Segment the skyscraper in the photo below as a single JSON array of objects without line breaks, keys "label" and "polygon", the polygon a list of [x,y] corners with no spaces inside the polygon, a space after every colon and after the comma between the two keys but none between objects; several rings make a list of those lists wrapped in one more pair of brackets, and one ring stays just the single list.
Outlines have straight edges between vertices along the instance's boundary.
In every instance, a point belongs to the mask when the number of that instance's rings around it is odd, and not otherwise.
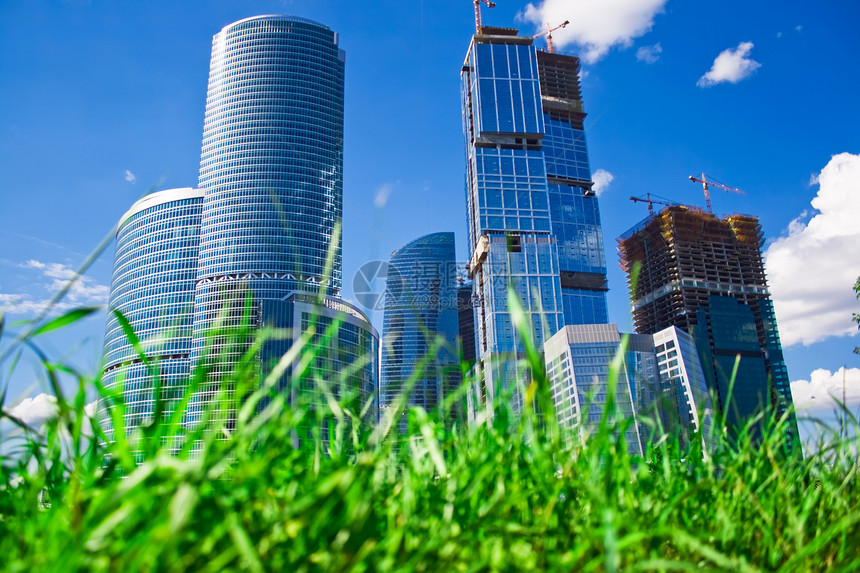
[{"label": "skyscraper", "polygon": [[[724,410],[733,425],[742,424],[764,406],[772,406],[780,416],[786,413],[792,404],[789,379],[782,353],[773,307],[767,285],[761,251],[763,236],[757,217],[743,215],[733,215],[721,219],[710,213],[682,206],[670,206],[636,226],[619,239],[622,267],[627,271],[634,302],[633,318],[637,332],[651,334],[674,325],[694,337],[709,387],[717,393],[720,408]],[[790,415],[786,438],[790,442],[798,437],[795,416]],[[632,285],[632,271],[636,264],[641,265],[636,283]],[[733,386],[732,381],[736,359],[738,364]]]},{"label": "skyscraper", "polygon": [[[230,24],[213,37],[198,189],[158,192],[138,202],[121,222],[111,306],[127,313],[138,335],[157,335],[160,363],[172,377],[169,398],[182,396],[194,365],[201,365],[208,377],[191,398],[184,422],[194,426],[213,397],[233,401],[236,380],[229,377],[261,327],[278,329],[278,335],[266,340],[256,354],[261,364],[251,366],[254,375],[266,377],[294,343],[307,333],[307,344],[319,353],[307,376],[297,381],[290,365],[280,364],[277,387],[293,401],[310,390],[333,393],[336,398],[354,397],[367,418],[374,418],[378,391],[378,334],[362,312],[338,298],[341,284],[341,247],[344,54],[338,47],[338,35],[321,24],[290,16],[257,16]],[[118,365],[131,361],[129,373],[143,387],[151,387],[151,376],[140,366],[115,320],[109,321],[106,339],[106,380],[113,385]],[[136,422],[152,408],[152,393],[136,395],[126,386],[126,401],[140,399],[141,405],[130,409]],[[213,409],[215,420],[231,425],[236,418],[230,407]]]},{"label": "skyscraper", "polygon": [[[457,344],[459,335],[457,267],[454,234],[449,232],[430,234],[414,240],[392,253],[389,262],[383,325],[380,397],[380,414],[392,407],[407,390],[405,406],[420,406],[429,411],[434,409],[460,385],[462,379]],[[437,336],[444,342],[437,347]]]},{"label": "skyscraper", "polygon": [[[613,408],[611,422],[622,423],[635,417],[635,409],[626,367],[619,370],[614,388],[611,383],[610,366],[621,345],[621,337],[615,324],[568,325],[547,341],[544,347],[547,372],[556,411],[562,428],[574,429],[584,441],[597,431],[603,418],[608,415],[606,408],[612,395]],[[639,430],[637,424],[630,424],[625,431],[624,437],[630,455],[640,455],[642,451]]]},{"label": "skyscraper", "polygon": [[[200,169],[199,187],[204,192],[198,272],[195,296],[193,357],[216,363],[211,382],[192,403],[193,416],[206,400],[225,390],[218,382],[247,349],[241,340],[206,356],[204,346],[214,331],[229,336],[242,330],[242,324],[302,328],[302,323],[292,322],[295,291],[318,295],[322,317],[326,298],[339,295],[341,283],[341,243],[338,232],[342,213],[342,168],[345,53],[338,48],[338,35],[323,25],[301,18],[286,16],[258,16],[227,25],[213,40]],[[261,355],[273,357],[283,354],[291,343],[289,339],[269,342]],[[378,336],[366,320],[358,324],[366,325],[371,338]],[[272,365],[264,360],[264,371]]]},{"label": "skyscraper", "polygon": [[671,431],[676,424],[678,428],[682,444],[689,443],[691,432],[697,432],[701,437],[706,447],[710,450],[716,438],[717,421],[715,420],[711,394],[694,339],[690,334],[674,326],[672,326],[653,334],[653,342],[658,364],[661,382],[663,399],[659,406],[665,428]]},{"label": "skyscraper", "polygon": [[512,324],[506,296],[510,285],[522,301],[538,347],[565,325],[607,322],[605,264],[597,201],[594,196],[582,122],[584,115],[578,80],[579,61],[575,57],[537,52],[530,37],[517,36],[517,30],[484,26],[473,36],[461,73],[462,108],[466,143],[468,231],[471,254],[470,269],[476,301],[477,356],[483,379],[484,401],[491,404],[497,392],[511,393],[515,410],[523,405],[516,385],[530,376],[516,361],[522,350]]},{"label": "skyscraper", "polygon": [[[318,292],[323,282],[325,294],[338,295],[341,283],[341,245],[334,232],[342,216],[342,152],[343,142],[344,52],[338,48],[338,35],[321,24],[290,16],[256,16],[227,25],[213,39],[198,188],[204,191],[198,274],[195,296],[194,347],[199,353],[207,331],[220,319],[227,328],[238,323],[240,311],[225,309],[243,306],[248,295],[253,301],[280,300],[295,290]],[[328,249],[334,251],[331,267],[325,268]]]},{"label": "skyscraper", "polygon": [[557,240],[564,321],[568,325],[607,323],[609,319],[606,298],[607,285],[604,244],[597,196],[593,190],[583,122],[585,115],[581,98],[579,79],[579,59],[571,56],[538,51],[537,56],[545,131],[541,141],[546,164],[552,234]]},{"label": "skyscraper", "polygon": [[[190,372],[192,312],[203,192],[190,188],[157,191],[137,201],[121,218],[117,228],[115,257],[104,346],[104,367],[102,382],[110,392],[122,388],[125,405],[125,426],[130,429],[150,419],[154,411],[155,399],[152,368],[156,369],[161,379],[166,414],[170,413],[175,402],[183,396]],[[135,349],[113,311],[118,311],[126,318],[140,342],[144,355],[151,365],[147,365]],[[113,440],[113,428],[109,421],[108,405],[103,399],[98,406],[98,417],[106,429],[108,440]]]}]

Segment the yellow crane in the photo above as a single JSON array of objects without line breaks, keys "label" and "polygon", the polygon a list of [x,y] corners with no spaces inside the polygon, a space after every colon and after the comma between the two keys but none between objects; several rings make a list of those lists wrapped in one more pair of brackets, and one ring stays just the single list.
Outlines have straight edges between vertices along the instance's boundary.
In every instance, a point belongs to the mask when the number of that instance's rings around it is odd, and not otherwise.
[{"label": "yellow crane", "polygon": [[710,214],[712,212],[709,187],[716,187],[731,192],[743,195],[747,194],[742,190],[725,185],[712,180],[708,180],[705,174],[703,172],[700,179],[694,176],[689,176],[690,180],[695,182],[702,183],[706,202],[707,210]]},{"label": "yellow crane", "polygon": [[532,36],[533,39],[537,39],[537,38],[542,36],[546,36],[547,46],[547,53],[554,53],[554,46],[552,42],[552,32],[565,27],[570,23],[569,20],[565,20],[563,23]]},{"label": "yellow crane", "polygon": [[480,5],[482,2],[489,8],[493,8],[497,5],[491,0],[473,0],[475,13],[476,33],[480,35],[482,26],[481,21]]}]

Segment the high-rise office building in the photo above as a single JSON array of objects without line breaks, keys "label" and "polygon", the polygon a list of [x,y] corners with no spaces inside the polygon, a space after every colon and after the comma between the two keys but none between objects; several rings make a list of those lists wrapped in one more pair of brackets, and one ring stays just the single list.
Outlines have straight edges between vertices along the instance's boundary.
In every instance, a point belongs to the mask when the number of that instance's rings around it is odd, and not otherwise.
[{"label": "high-rise office building", "polygon": [[[114,391],[121,388],[125,405],[125,427],[131,429],[150,419],[154,412],[155,399],[152,369],[156,369],[161,381],[165,415],[170,414],[176,401],[182,398],[190,373],[192,315],[203,192],[190,188],[163,190],[148,195],[135,203],[120,219],[116,236],[116,248],[104,348],[104,368],[102,381],[107,390]],[[149,366],[134,348],[114,311],[121,313],[128,321],[140,343]],[[113,429],[107,409],[108,404],[103,399],[99,404],[97,415],[106,431],[108,440],[113,440]]]},{"label": "high-rise office building", "polygon": [[682,445],[688,444],[692,433],[698,433],[707,449],[711,449],[716,438],[717,420],[715,420],[710,391],[693,336],[674,326],[672,326],[653,334],[653,345],[658,364],[662,398],[657,404],[664,428],[669,431],[677,429]]},{"label": "high-rise office building", "polygon": [[[429,411],[438,407],[460,384],[462,379],[458,347],[459,328],[457,267],[454,234],[448,232],[431,234],[419,238],[394,251],[389,260],[384,307],[380,396],[380,415],[393,406],[403,397],[405,407],[420,406]],[[448,416],[457,414],[456,407]]]},{"label": "high-rise office building", "polygon": [[[598,430],[601,420],[607,415],[606,406],[612,394],[614,419],[608,421],[622,425],[636,417],[627,368],[622,368],[618,371],[614,389],[611,384],[610,366],[621,345],[621,337],[615,324],[567,325],[544,344],[546,368],[556,412],[562,428],[575,431],[584,442]],[[630,424],[625,431],[624,438],[630,455],[642,455],[641,440],[637,424]]]},{"label": "high-rise office building", "polygon": [[530,374],[518,361],[523,349],[513,328],[507,300],[510,286],[521,300],[538,347],[566,324],[606,323],[605,262],[597,203],[593,193],[582,122],[584,115],[579,89],[579,63],[576,57],[537,52],[530,37],[517,36],[517,30],[484,26],[473,36],[461,73],[461,95],[467,163],[467,197],[470,268],[475,300],[476,353],[483,382],[478,403],[492,404],[498,392],[511,395],[515,412],[523,406],[519,389]]},{"label": "high-rise office building", "polygon": [[608,323],[606,293],[607,288],[605,254],[598,202],[592,183],[583,122],[585,117],[579,83],[579,58],[538,50],[537,57],[545,132],[541,141],[546,165],[552,235],[557,240],[564,321],[567,325]]},{"label": "high-rise office building", "polygon": [[658,407],[661,403],[662,394],[661,381],[652,336],[640,334],[621,334],[627,337],[627,344],[624,356],[624,365],[640,438],[644,450],[652,434],[653,425],[648,422],[661,415]]},{"label": "high-rise office building", "polygon": [[[194,419],[208,399],[227,391],[219,381],[247,349],[241,339],[206,353],[205,346],[215,332],[229,339],[248,325],[252,331],[263,324],[301,329],[311,323],[293,322],[295,292],[305,292],[317,296],[320,320],[326,319],[332,298],[339,295],[341,283],[341,242],[338,234],[342,216],[344,73],[345,54],[338,46],[338,35],[327,27],[305,19],[286,16],[258,16],[227,25],[213,40],[199,179],[199,186],[204,192],[198,272],[195,296],[193,357],[214,363],[212,380],[193,401],[190,410]],[[292,342],[289,338],[269,341],[261,353],[264,358],[282,355]],[[378,336],[368,321],[357,320],[356,326],[372,339]],[[376,384],[376,375],[358,385],[363,389]],[[346,325],[337,336],[350,337]],[[263,359],[264,373],[274,365]]]},{"label": "high-rise office building", "polygon": [[[217,323],[228,328],[238,323],[248,296],[255,304],[263,300],[280,300],[296,290],[338,295],[341,283],[341,247],[334,230],[341,223],[344,83],[344,52],[338,48],[338,35],[321,24],[300,18],[283,16],[261,16],[241,20],[225,27],[213,39],[198,187],[204,192],[194,323],[194,350],[201,350],[206,334]],[[332,265],[326,269],[327,252],[333,251]]]},{"label": "high-rise office building", "polygon": [[[642,265],[635,284],[630,284],[634,302],[633,318],[637,332],[652,334],[673,325],[694,336],[708,385],[717,394],[721,408],[732,425],[742,424],[763,407],[770,406],[781,416],[789,410],[792,404],[789,379],[783,357],[772,304],[766,281],[761,250],[763,235],[757,218],[745,215],[733,215],[721,219],[710,213],[682,206],[670,206],[634,227],[619,239],[619,249],[623,266],[631,282],[634,266]],[[798,437],[795,417],[790,414],[786,434],[789,443]],[[732,377],[737,359],[738,365],[732,389]]]},{"label": "high-rise office building", "polygon": [[[252,376],[268,377],[291,346],[308,333],[307,343],[318,351],[313,367],[302,377],[296,377],[291,365],[279,365],[276,387],[294,403],[307,392],[331,392],[338,398],[353,397],[368,419],[375,418],[378,387],[378,335],[364,314],[338,298],[341,284],[341,248],[344,52],[338,48],[338,35],[321,24],[291,16],[258,16],[227,25],[213,39],[198,189],[158,192],[138,202],[121,221],[111,305],[127,315],[138,336],[151,338],[162,371],[169,374],[167,395],[173,400],[183,394],[193,365],[201,364],[209,376],[190,399],[184,422],[194,427],[213,398],[232,403],[235,383],[228,377],[247,351],[251,338],[264,327],[276,334],[264,342],[257,355],[261,364],[249,367]],[[109,320],[106,341],[106,381],[112,385],[123,378],[134,381],[125,390],[131,425],[145,418],[152,407],[151,376],[139,364],[116,320]],[[231,424],[235,419],[233,409],[213,408],[214,420]]]},{"label": "high-rise office building", "polygon": [[[276,376],[279,369],[284,370],[273,383],[292,406],[305,409],[304,424],[299,429],[298,436],[308,435],[317,428],[324,443],[328,443],[330,426],[334,419],[324,406],[328,398],[334,398],[342,408],[348,408],[368,422],[376,421],[378,406],[379,374],[378,369],[379,335],[366,315],[353,305],[336,297],[295,291],[282,300],[261,302],[256,327],[280,329],[285,334],[264,343],[259,354],[265,376]],[[300,353],[287,362],[291,350],[301,349]],[[308,367],[306,372],[298,371],[297,366]]]}]

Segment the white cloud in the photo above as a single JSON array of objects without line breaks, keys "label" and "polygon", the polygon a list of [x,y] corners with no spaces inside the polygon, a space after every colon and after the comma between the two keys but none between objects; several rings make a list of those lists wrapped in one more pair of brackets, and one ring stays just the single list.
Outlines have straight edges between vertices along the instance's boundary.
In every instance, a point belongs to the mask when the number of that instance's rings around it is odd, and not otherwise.
[{"label": "white cloud", "polygon": [[754,45],[752,42],[742,42],[734,49],[726,49],[718,55],[709,71],[698,80],[697,85],[702,88],[709,87],[725,82],[735,84],[748,77],[762,65],[748,57]]},{"label": "white cloud", "polygon": [[553,32],[553,40],[556,47],[561,49],[574,44],[581,46],[584,50],[580,57],[587,63],[594,63],[606,55],[613,46],[629,47],[634,39],[642,36],[652,29],[656,14],[663,12],[667,0],[580,0],[576,2],[569,0],[544,0],[538,4],[528,4],[519,18],[534,24],[538,32],[549,26],[555,26],[567,20],[571,21],[566,27]]},{"label": "white cloud", "polygon": [[824,369],[817,369],[811,373],[808,380],[799,380],[791,382],[792,397],[796,408],[801,415],[817,415],[815,411],[830,412],[839,408],[839,404],[843,399],[843,387],[845,394],[845,403],[849,410],[855,410],[860,403],[860,368],[851,368],[847,369],[843,367],[834,372]]},{"label": "white cloud", "polygon": [[54,295],[74,280],[64,298],[54,306],[54,311],[61,312],[77,307],[106,304],[109,293],[109,287],[98,283],[93,278],[86,276],[78,276],[76,271],[70,266],[60,263],[46,263],[31,259],[18,266],[23,269],[37,270],[42,278],[49,280],[45,283],[40,283],[38,279],[30,281],[31,287],[27,293],[0,293],[0,309],[11,314],[38,314],[44,310]]},{"label": "white cloud", "polygon": [[802,25],[798,25],[795,27],[795,31],[800,32],[802,31]]},{"label": "white cloud", "polygon": [[127,181],[133,184],[136,183],[136,177],[134,173],[133,173],[129,170],[125,170],[125,181]]},{"label": "white cloud", "polygon": [[657,62],[662,52],[662,48],[659,42],[650,46],[643,46],[639,48],[636,53],[636,60],[651,64]]},{"label": "white cloud", "polygon": [[592,189],[598,197],[607,190],[610,184],[614,179],[614,175],[611,173],[603,169],[598,169],[593,173],[592,178],[594,184]]},{"label": "white cloud", "polygon": [[49,419],[56,416],[58,411],[56,400],[54,396],[43,393],[33,398],[26,398],[16,405],[5,411],[10,415],[20,420],[32,428],[37,429],[41,427]]},{"label": "white cloud", "polygon": [[[18,419],[37,432],[44,433],[45,423],[58,415],[58,409],[56,397],[47,393],[42,393],[32,398],[25,398],[13,407],[5,409],[5,413]],[[83,435],[88,437],[93,435],[91,420],[95,415],[98,401],[94,400],[84,406],[85,419],[83,421],[81,430]],[[68,439],[68,432],[63,428],[63,437]]]},{"label": "white cloud", "polygon": [[374,203],[375,207],[380,209],[386,206],[388,200],[391,194],[395,188],[395,184],[391,183],[383,183],[377,190],[374,199]]},{"label": "white cloud", "polygon": [[789,224],[786,235],[774,241],[765,252],[766,268],[782,341],[785,347],[800,343],[808,345],[831,336],[852,336],[858,334],[857,325],[852,320],[852,313],[857,312],[860,307],[852,288],[860,274],[860,260],[857,253],[860,241],[860,156],[844,153],[833,156],[818,176],[819,191],[810,204],[819,212],[805,223],[802,215]]}]

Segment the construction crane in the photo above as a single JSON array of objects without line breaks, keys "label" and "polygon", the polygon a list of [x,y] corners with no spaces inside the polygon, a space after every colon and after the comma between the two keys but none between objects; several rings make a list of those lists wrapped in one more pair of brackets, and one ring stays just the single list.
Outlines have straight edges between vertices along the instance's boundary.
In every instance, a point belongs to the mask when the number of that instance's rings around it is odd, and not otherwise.
[{"label": "construction crane", "polygon": [[473,0],[475,13],[476,31],[477,34],[480,34],[482,26],[481,21],[480,5],[482,1],[488,8],[493,8],[497,5],[491,0]]},{"label": "construction crane", "polygon": [[635,197],[631,196],[629,200],[636,202],[644,202],[648,204],[649,217],[654,217],[653,204],[659,204],[669,206],[679,205],[678,203],[669,201],[658,200],[652,199],[651,193],[647,193],[642,197]]},{"label": "construction crane", "polygon": [[542,36],[546,36],[547,44],[547,53],[554,53],[554,47],[552,41],[552,32],[565,27],[570,23],[569,20],[565,20],[563,23],[545,31],[532,36],[532,40]]},{"label": "construction crane", "polygon": [[716,187],[731,192],[739,194],[746,195],[746,193],[739,189],[731,187],[725,185],[711,180],[707,180],[706,176],[703,172],[700,179],[694,176],[689,176],[690,180],[695,182],[702,183],[708,212],[712,212],[709,188],[711,186]]}]

